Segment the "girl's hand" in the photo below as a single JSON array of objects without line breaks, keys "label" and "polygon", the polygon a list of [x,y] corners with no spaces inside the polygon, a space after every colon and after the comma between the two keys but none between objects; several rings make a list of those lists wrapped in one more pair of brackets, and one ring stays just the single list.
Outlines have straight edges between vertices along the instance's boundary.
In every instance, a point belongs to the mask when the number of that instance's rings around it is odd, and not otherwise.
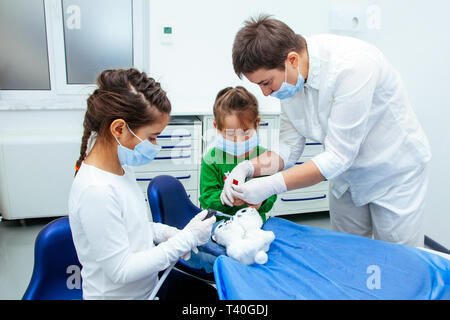
[{"label": "girl's hand", "polygon": [[260,208],[264,201],[258,204],[248,204],[248,207],[255,208],[257,210]]},{"label": "girl's hand", "polygon": [[241,206],[247,203],[242,200],[237,198],[234,198],[234,202],[233,205],[237,207],[237,206]]}]

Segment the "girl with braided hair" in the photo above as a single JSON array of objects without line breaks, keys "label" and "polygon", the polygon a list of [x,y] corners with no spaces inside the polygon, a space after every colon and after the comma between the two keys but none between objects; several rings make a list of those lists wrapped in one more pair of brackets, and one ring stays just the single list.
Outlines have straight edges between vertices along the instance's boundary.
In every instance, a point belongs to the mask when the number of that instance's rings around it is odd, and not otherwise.
[{"label": "girl with braided hair", "polygon": [[75,246],[81,267],[83,299],[148,299],[158,281],[158,273],[171,265],[181,257],[188,258],[192,249],[207,242],[216,217],[205,219],[206,211],[202,211],[190,221],[186,227],[182,230],[162,224],[148,221],[148,208],[133,172],[130,166],[141,165],[151,162],[160,149],[156,142],[156,137],[168,123],[170,118],[171,104],[159,83],[136,69],[122,70],[104,70],[97,79],[98,88],[88,97],[80,155],[76,165],[76,172],[69,199],[69,219]]}]

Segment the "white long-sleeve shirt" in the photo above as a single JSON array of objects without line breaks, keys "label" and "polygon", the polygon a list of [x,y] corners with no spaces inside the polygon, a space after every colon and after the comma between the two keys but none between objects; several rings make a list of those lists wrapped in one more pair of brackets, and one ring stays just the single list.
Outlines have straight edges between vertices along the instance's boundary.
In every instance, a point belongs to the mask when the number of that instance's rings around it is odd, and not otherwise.
[{"label": "white long-sleeve shirt", "polygon": [[[125,175],[121,176],[113,174],[83,163],[73,183],[69,199],[69,218],[73,239],[79,260],[82,265],[82,287],[84,299],[147,299],[158,280],[158,272],[165,269],[182,254],[188,252],[193,239],[189,239],[189,233],[183,234],[184,239],[173,239],[164,243],[164,228],[172,228],[159,223],[149,222],[148,218],[149,210],[131,168],[124,166]],[[163,242],[155,247],[154,242],[158,243]]]},{"label": "white long-sleeve shirt", "polygon": [[402,182],[402,177],[406,177],[406,172],[416,169],[431,159],[429,143],[409,103],[406,92],[399,74],[376,47],[354,38],[334,35],[316,35],[306,39],[309,58],[309,70],[307,80],[303,88],[292,97],[281,101],[281,121],[279,153],[283,160],[286,168],[293,166],[303,152],[306,138],[323,143],[324,151],[312,159],[324,177],[331,181],[331,191],[338,199],[349,187],[355,205],[363,205],[386,194],[393,184]]}]

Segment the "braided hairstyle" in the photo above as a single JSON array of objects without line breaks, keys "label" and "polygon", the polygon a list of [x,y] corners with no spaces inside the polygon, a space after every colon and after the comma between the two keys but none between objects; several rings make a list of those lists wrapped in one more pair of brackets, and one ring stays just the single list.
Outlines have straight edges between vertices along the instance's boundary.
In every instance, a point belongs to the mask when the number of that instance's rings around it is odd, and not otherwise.
[{"label": "braided hairstyle", "polygon": [[84,131],[81,144],[80,155],[75,167],[77,172],[81,165],[82,161],[86,158],[89,139],[92,134],[96,134],[98,139],[103,139],[108,142],[112,137],[109,128],[112,122],[117,119],[123,119],[133,131],[137,128],[157,122],[162,116],[170,114],[171,108],[170,102],[160,84],[152,78],[147,77],[146,73],[132,68],[127,70],[122,69],[110,70],[105,70],[98,76],[97,81],[98,88],[91,94],[87,100],[87,108],[83,123]]}]

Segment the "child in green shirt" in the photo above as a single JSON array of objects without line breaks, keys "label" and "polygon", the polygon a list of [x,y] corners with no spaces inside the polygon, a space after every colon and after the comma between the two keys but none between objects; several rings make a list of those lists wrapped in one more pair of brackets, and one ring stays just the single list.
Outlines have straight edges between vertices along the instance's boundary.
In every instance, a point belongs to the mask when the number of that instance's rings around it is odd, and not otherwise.
[{"label": "child in green shirt", "polygon": [[[235,88],[228,87],[218,92],[214,105],[214,125],[218,132],[216,139],[216,145],[203,156],[200,178],[200,203],[203,209],[213,209],[233,216],[239,210],[249,206],[256,208],[260,214],[264,222],[266,221],[266,213],[271,210],[276,199],[276,194],[259,204],[255,205],[249,205],[238,199],[234,199],[233,207],[225,206],[221,200],[221,194],[224,186],[224,182],[228,175],[238,163],[254,158],[265,152],[264,148],[258,145],[259,141],[257,130],[260,121],[257,101],[255,97],[244,88],[239,86]],[[207,244],[198,247],[199,253],[191,253],[191,259],[185,263],[196,269],[203,269],[207,272],[212,272],[214,262],[217,256],[211,252],[218,252],[224,248],[211,240]],[[216,216],[218,221],[224,217]],[[213,229],[219,224],[215,222]]]},{"label": "child in green shirt", "polygon": [[[258,103],[256,97],[241,86],[234,88],[229,87],[222,90],[218,93],[214,105],[214,126],[218,131],[216,141],[216,145],[205,154],[202,161],[200,180],[200,196],[199,200],[203,209],[213,209],[233,216],[237,211],[245,207],[251,206],[258,210],[264,222],[266,221],[266,213],[271,210],[276,199],[276,194],[259,204],[255,205],[250,205],[239,199],[235,199],[233,208],[223,204],[220,198],[224,185],[224,181],[236,165],[243,161],[252,159],[264,153],[266,149],[259,145],[259,138],[257,133],[257,129],[260,121],[258,109]],[[219,221],[223,217],[216,217]]]}]

